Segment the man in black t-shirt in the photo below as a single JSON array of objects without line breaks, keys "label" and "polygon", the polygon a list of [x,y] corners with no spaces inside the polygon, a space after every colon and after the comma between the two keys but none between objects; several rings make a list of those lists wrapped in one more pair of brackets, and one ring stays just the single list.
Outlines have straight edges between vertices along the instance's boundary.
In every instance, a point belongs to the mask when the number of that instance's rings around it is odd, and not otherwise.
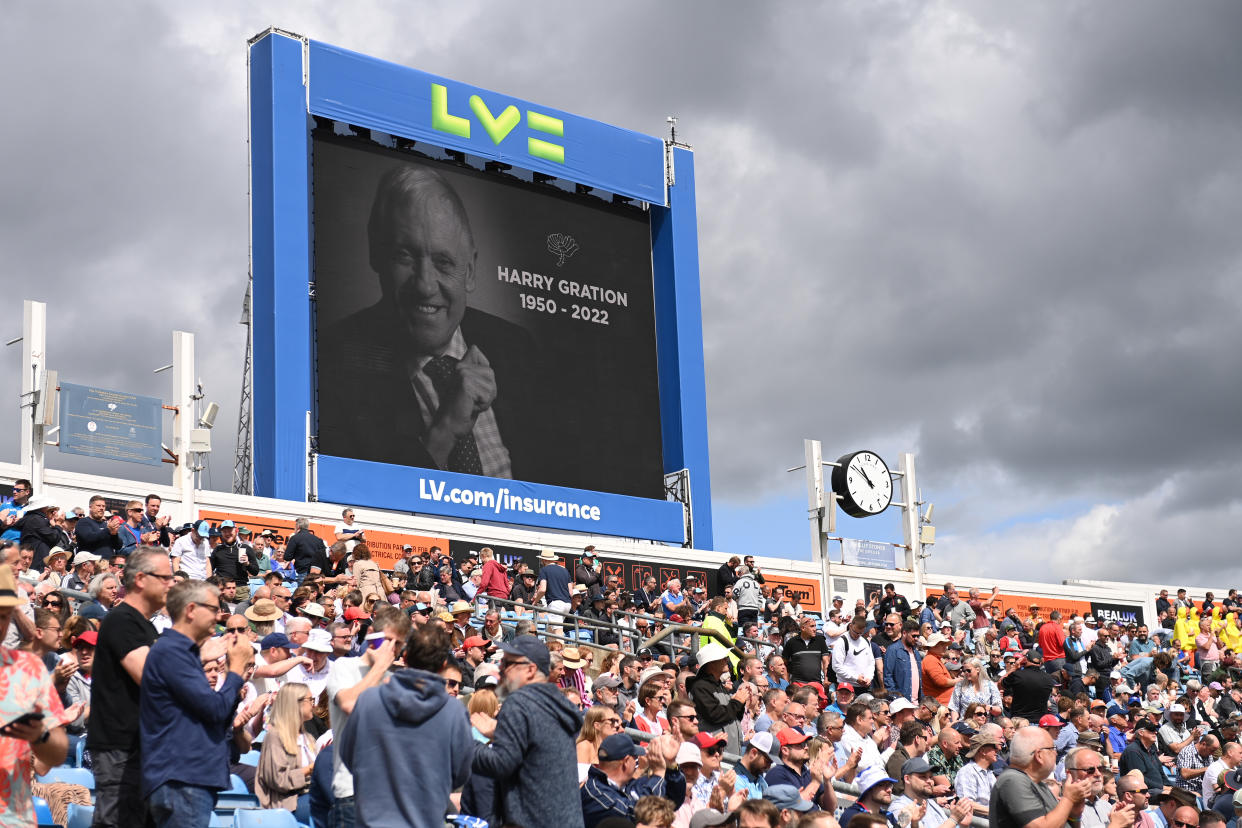
[{"label": "man in black t-shirt", "polygon": [[162,608],[173,577],[168,552],[157,547],[139,546],[128,558],[124,574],[126,597],[105,616],[99,630],[92,677],[91,709],[87,732],[87,746],[92,756],[96,780],[94,826],[142,826],[146,820],[146,809],[141,793],[141,761],[139,753],[139,688],[147,654],[157,637],[156,629],[148,619]]},{"label": "man in black t-shirt", "polygon": [[803,616],[800,620],[799,635],[792,637],[785,645],[782,651],[782,656],[788,668],[791,684],[797,686],[808,685],[815,686],[822,700],[828,698],[823,684],[825,671],[830,669],[831,659],[831,651],[824,636],[816,631],[816,619],[811,616]]},{"label": "man in black t-shirt", "polygon": [[1003,692],[1012,695],[1012,701],[1007,712],[1010,717],[1021,717],[1036,723],[1044,713],[1048,712],[1048,702],[1056,680],[1042,669],[1043,658],[1040,650],[1033,648],[1025,654],[1025,660],[1018,669],[1006,676],[1001,682]]}]

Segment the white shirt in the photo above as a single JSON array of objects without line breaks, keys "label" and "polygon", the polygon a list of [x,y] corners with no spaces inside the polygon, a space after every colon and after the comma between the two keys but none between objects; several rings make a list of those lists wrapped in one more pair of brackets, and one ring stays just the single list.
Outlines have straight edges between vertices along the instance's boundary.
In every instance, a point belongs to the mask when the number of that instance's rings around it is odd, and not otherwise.
[{"label": "white shirt", "polygon": [[[341,734],[349,716],[340,707],[335,698],[340,691],[354,686],[361,682],[369,670],[362,657],[343,657],[329,663],[329,674],[325,686],[328,693],[330,722],[333,734]],[[352,773],[342,762],[339,752],[334,752],[332,785],[333,795],[337,798],[354,796]]]},{"label": "white shirt", "polygon": [[207,539],[202,539],[200,543],[196,545],[193,541],[193,533],[188,533],[174,541],[170,551],[171,558],[180,558],[177,568],[187,573],[191,579],[204,580],[207,574],[207,564],[211,551],[210,544]]},{"label": "white shirt", "polygon": [[875,676],[875,659],[869,640],[864,637],[855,639],[847,633],[836,640],[832,648],[832,666],[840,681],[849,681],[856,686],[860,684],[859,677],[865,678],[867,685]]},{"label": "white shirt", "polygon": [[846,725],[837,747],[839,751],[843,749],[847,757],[858,747],[862,747],[862,752],[858,767],[860,771],[870,767],[882,767],[884,763],[876,743],[870,736],[862,736],[852,726]]},{"label": "white shirt", "polygon": [[[503,442],[493,408],[489,408],[476,417],[473,432],[484,474],[489,477],[512,478],[512,473],[509,453]],[[432,381],[422,370],[432,357],[412,357],[407,364],[407,373],[415,390],[424,424],[430,423],[439,408],[440,402]],[[460,361],[467,353],[468,347],[459,327],[454,333],[444,354]]]},{"label": "white shirt", "polygon": [[352,524],[338,523],[333,528],[335,538],[343,533],[349,533],[343,539],[346,543],[347,554],[352,553],[354,545],[357,543],[356,534],[365,531],[362,525],[356,521]]},{"label": "white shirt", "polygon": [[317,703],[320,695],[325,688],[333,662],[327,660],[322,670],[316,671],[309,667],[299,664],[291,669],[285,676],[286,681],[307,684],[312,698]]},{"label": "white shirt", "polygon": [[1218,759],[1209,764],[1202,778],[1202,786],[1201,791],[1205,804],[1210,805],[1221,773],[1229,769],[1223,759]]}]

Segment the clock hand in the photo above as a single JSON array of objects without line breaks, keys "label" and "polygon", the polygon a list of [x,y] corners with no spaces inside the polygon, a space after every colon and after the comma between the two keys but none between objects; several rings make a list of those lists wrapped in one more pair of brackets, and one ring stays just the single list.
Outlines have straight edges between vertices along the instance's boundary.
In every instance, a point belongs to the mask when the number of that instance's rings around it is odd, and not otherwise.
[{"label": "clock hand", "polygon": [[857,469],[862,475],[869,486],[873,489],[875,488],[875,484],[871,480],[863,468],[861,466]]}]

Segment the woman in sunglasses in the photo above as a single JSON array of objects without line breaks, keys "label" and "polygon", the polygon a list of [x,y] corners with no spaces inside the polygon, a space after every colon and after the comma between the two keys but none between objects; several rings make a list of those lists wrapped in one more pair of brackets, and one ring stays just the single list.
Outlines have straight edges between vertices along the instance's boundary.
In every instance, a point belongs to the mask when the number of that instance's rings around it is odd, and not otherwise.
[{"label": "woman in sunglasses", "polygon": [[49,592],[40,599],[39,607],[48,611],[55,615],[59,624],[63,626],[68,620],[71,614],[68,599],[56,592]]},{"label": "woman in sunglasses", "polygon": [[584,722],[576,741],[576,749],[580,780],[585,781],[587,769],[598,762],[598,748],[605,738],[621,731],[623,721],[615,709],[602,705],[595,705],[588,709],[584,717]]}]

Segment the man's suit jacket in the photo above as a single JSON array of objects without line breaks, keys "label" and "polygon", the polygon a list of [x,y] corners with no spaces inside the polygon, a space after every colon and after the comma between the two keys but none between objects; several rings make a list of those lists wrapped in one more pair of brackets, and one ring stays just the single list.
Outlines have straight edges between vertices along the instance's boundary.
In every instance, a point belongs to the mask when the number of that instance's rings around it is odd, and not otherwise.
[{"label": "man's suit jacket", "polygon": [[[382,301],[335,324],[320,337],[317,351],[318,383],[317,387],[319,451],[324,454],[399,465],[438,468],[422,444],[426,426],[407,369],[402,324]],[[553,447],[545,437],[537,406],[540,396],[541,360],[533,339],[519,326],[469,307],[459,327],[467,344],[477,346],[493,368],[498,392],[492,407],[503,442],[509,452],[514,478],[536,480]]]}]

